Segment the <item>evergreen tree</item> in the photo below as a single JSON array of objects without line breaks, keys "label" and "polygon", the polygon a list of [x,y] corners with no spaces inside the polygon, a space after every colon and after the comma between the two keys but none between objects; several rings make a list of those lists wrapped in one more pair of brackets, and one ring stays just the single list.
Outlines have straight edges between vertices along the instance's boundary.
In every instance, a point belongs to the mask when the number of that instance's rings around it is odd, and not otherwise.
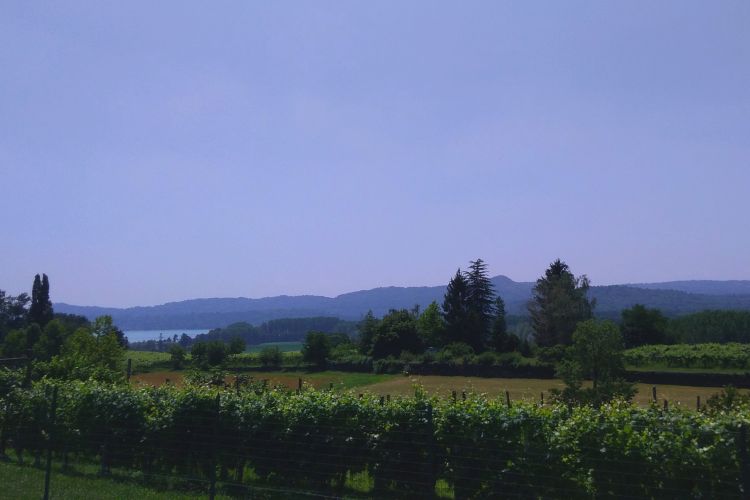
[{"label": "evergreen tree", "polygon": [[464,275],[459,268],[454,276],[448,284],[442,307],[446,326],[446,343],[457,342],[465,342],[464,336],[469,326],[468,295],[468,284]]},{"label": "evergreen tree", "polygon": [[48,322],[52,320],[54,315],[51,302],[49,296],[49,281],[47,275],[43,273],[42,278],[37,274],[35,276],[32,288],[32,296],[31,303],[28,315],[30,323],[35,323],[43,328]]},{"label": "evergreen tree", "polygon": [[362,354],[369,355],[372,348],[373,340],[377,332],[377,328],[379,324],[379,320],[374,317],[372,310],[369,310],[359,325],[359,349]]},{"label": "evergreen tree", "polygon": [[533,297],[528,306],[536,341],[539,346],[546,347],[558,344],[570,344],[572,340],[572,335],[578,323],[592,318],[592,313],[595,302],[588,299],[589,280],[585,275],[581,277],[575,277],[567,265],[558,258],[546,271],[544,276],[538,279],[533,290]]},{"label": "evergreen tree", "polygon": [[495,308],[494,302],[495,298],[494,288],[487,274],[487,267],[481,258],[470,262],[470,267],[465,276],[467,284],[467,294],[466,299],[469,321],[468,329],[465,333],[465,341],[469,344],[478,352],[482,350],[488,339],[492,325]]},{"label": "evergreen tree", "polygon": [[505,304],[502,298],[498,296],[495,301],[495,316],[492,325],[491,339],[493,348],[499,352],[503,352],[507,351],[508,339]]}]

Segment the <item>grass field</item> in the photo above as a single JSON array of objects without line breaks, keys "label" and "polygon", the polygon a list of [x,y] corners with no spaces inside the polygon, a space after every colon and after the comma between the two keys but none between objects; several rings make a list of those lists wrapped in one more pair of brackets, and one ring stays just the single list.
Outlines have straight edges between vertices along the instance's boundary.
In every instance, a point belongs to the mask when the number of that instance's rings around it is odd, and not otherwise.
[{"label": "grass field", "polygon": [[[134,479],[119,477],[105,479],[97,477],[93,474],[86,474],[79,472],[68,474],[62,474],[57,468],[53,468],[50,485],[50,499],[81,500],[118,500],[134,498],[141,500],[162,500],[207,498],[204,492],[192,494],[186,492],[164,491],[153,489],[137,484]],[[44,490],[44,471],[30,466],[24,466],[0,461],[0,498],[7,500],[36,499],[41,498]],[[231,498],[217,494],[216,498],[225,499]]]},{"label": "grass field", "polygon": [[[414,384],[420,384],[428,393],[450,398],[452,391],[462,391],[484,393],[491,397],[504,397],[507,389],[512,400],[524,400],[539,401],[543,392],[548,399],[550,388],[563,388],[563,382],[554,379],[492,378],[450,376],[411,376],[325,371],[312,373],[296,371],[294,372],[252,372],[252,376],[258,380],[267,379],[271,385],[282,384],[290,388],[296,388],[299,379],[315,388],[327,388],[332,382],[338,390],[358,389],[362,391],[380,395],[410,395],[414,393]],[[661,405],[666,398],[670,404],[681,405],[688,408],[695,408],[697,395],[703,403],[712,395],[722,391],[721,387],[700,387],[669,385],[657,385],[657,397]],[[150,385],[161,385],[168,380],[177,385],[183,385],[183,374],[179,372],[154,372],[135,375],[132,380],[137,384]],[[650,404],[652,396],[652,385],[637,384],[636,403],[643,405]],[[231,383],[234,376],[228,376],[227,381]]]}]

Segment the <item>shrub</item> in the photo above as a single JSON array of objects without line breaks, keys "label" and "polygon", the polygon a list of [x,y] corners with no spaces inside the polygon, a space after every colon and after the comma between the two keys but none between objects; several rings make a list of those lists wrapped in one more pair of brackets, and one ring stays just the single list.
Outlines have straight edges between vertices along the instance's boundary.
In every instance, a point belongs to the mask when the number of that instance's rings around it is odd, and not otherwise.
[{"label": "shrub", "polygon": [[259,361],[263,367],[272,368],[279,368],[282,364],[283,359],[283,355],[280,349],[276,346],[269,346],[262,349],[259,354]]}]

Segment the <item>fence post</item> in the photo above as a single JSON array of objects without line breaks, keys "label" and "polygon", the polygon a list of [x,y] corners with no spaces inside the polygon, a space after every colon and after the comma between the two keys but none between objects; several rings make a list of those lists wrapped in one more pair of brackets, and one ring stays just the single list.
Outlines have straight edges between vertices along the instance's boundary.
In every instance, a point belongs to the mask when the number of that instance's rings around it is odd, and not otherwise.
[{"label": "fence post", "polygon": [[652,386],[652,398],[654,403],[657,403],[657,393],[656,386]]},{"label": "fence post", "polygon": [[510,396],[509,391],[506,390],[505,392],[506,400],[506,404],[509,409],[511,406]]},{"label": "fence post", "polygon": [[668,401],[669,400],[665,399],[663,405],[663,407],[665,411],[668,410]]},{"label": "fence post", "polygon": [[211,450],[212,448],[212,454],[210,474],[209,497],[210,500],[214,500],[216,492],[216,478],[217,456],[216,433],[219,422],[220,408],[220,394],[217,394],[216,398],[215,407],[214,423],[211,435],[213,436]]},{"label": "fence post", "polygon": [[700,395],[697,395],[696,404],[696,408],[699,412],[701,409],[701,400]]},{"label": "fence post", "polygon": [[132,372],[132,359],[130,358],[128,358],[127,363],[127,374],[126,379],[127,377],[127,382],[130,382],[130,380]]},{"label": "fence post", "polygon": [[542,391],[540,394],[541,406],[545,405],[544,404],[544,394]]},{"label": "fence post", "polygon": [[297,392],[300,393],[302,389],[303,384],[302,379],[300,376],[298,379],[298,385]]},{"label": "fence post", "polygon": [[750,498],[750,471],[748,468],[747,441],[747,431],[744,423],[740,425],[739,433],[738,452],[742,493],[741,498],[746,500]]},{"label": "fence post", "polygon": [[54,434],[54,430],[56,413],[58,389],[57,385],[55,385],[52,394],[52,400],[50,412],[48,416],[48,432],[47,451],[44,490],[43,500],[49,500],[49,495],[51,474],[52,458],[52,442]]},{"label": "fence post", "polygon": [[452,399],[454,403],[457,401],[457,392],[454,390],[452,390]]}]

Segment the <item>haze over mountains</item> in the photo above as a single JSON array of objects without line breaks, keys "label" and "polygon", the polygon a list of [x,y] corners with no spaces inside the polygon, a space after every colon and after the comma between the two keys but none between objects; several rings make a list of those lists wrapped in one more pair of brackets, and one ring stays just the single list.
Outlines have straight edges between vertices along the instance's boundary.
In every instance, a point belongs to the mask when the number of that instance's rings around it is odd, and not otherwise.
[{"label": "haze over mountains", "polygon": [[[150,306],[123,308],[111,308],[71,305],[63,303],[54,304],[55,311],[82,315],[91,319],[108,313],[122,329],[178,329],[222,327],[235,322],[244,321],[254,324],[273,319],[298,317],[331,316],[352,320],[360,319],[369,309],[379,316],[394,308],[411,308],[417,303],[423,308],[434,300],[441,304],[446,286],[427,287],[384,287],[347,293],[334,297],[306,295],[302,296],[280,296],[255,299],[247,298],[215,298],[195,299]],[[591,287],[590,296],[597,300],[595,311],[598,316],[615,317],[623,309],[638,303],[661,309],[667,315],[673,316],[709,309],[750,309],[750,281],[676,281],[672,282],[602,286]],[[492,279],[496,292],[505,300],[508,314],[526,315],[525,305],[530,298],[534,282],[516,282],[500,274]]]}]

